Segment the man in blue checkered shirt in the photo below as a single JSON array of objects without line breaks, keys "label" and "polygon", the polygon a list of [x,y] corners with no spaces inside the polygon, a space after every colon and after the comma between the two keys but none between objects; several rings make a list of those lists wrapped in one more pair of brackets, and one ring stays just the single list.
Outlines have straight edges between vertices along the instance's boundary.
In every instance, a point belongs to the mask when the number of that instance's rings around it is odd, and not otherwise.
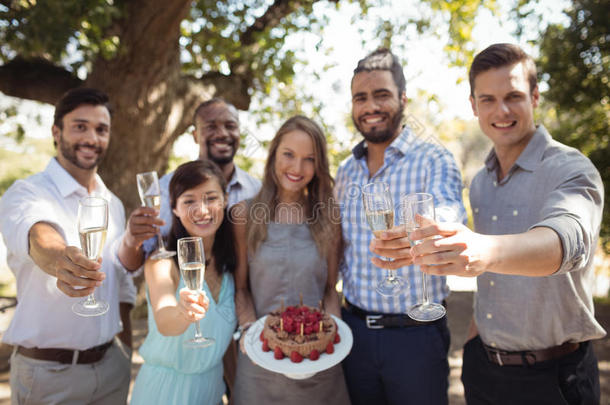
[{"label": "man in blue checkered shirt", "polygon": [[[364,139],[353,148],[352,155],[341,164],[336,177],[336,193],[341,209],[344,246],[344,258],[341,269],[346,304],[342,311],[342,317],[352,330],[354,341],[352,349],[343,364],[352,404],[446,404],[449,368],[447,357],[450,339],[445,317],[435,322],[423,323],[411,320],[405,314],[410,307],[422,301],[421,273],[413,266],[406,246],[404,258],[393,262],[399,276],[408,281],[408,287],[398,296],[386,297],[376,292],[375,287],[383,271],[374,265],[379,261],[370,251],[373,235],[366,222],[361,193],[361,187],[370,182],[381,181],[389,184],[395,207],[395,225],[399,225],[401,216],[399,207],[400,195],[415,192],[426,192],[433,195],[437,209],[437,219],[441,221],[464,222],[465,214],[461,199],[462,184],[460,173],[452,154],[424,131],[415,132],[407,126],[401,125],[406,104],[406,81],[398,59],[388,49],[379,49],[361,60],[354,72],[351,85],[352,97],[352,120]],[[448,294],[445,277],[429,277],[428,289],[431,301],[442,303]],[[405,231],[396,228],[386,233],[391,237]]]}]

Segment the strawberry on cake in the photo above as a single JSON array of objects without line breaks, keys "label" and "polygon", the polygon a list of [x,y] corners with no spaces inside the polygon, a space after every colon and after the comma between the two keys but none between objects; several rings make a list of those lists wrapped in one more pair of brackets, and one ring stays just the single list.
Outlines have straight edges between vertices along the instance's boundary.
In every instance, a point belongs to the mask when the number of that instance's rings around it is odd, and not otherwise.
[{"label": "strawberry on cake", "polygon": [[290,358],[294,362],[300,362],[305,358],[316,361],[322,353],[334,353],[334,343],[338,343],[340,339],[335,322],[330,315],[313,307],[302,305],[300,306],[289,306],[284,310],[273,311],[267,317],[260,337],[263,342],[263,351],[274,351],[275,359],[281,359],[285,356]]}]

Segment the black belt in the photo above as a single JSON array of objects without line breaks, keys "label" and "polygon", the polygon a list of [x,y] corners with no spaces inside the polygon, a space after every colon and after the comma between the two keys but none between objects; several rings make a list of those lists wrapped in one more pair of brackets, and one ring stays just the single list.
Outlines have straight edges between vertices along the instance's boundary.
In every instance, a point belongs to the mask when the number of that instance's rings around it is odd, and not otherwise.
[{"label": "black belt", "polygon": [[443,321],[445,317],[432,322],[424,322],[413,320],[405,314],[387,314],[371,312],[362,309],[350,303],[349,301],[345,300],[346,304],[346,310],[357,317],[365,321],[367,328],[371,329],[394,328],[411,327],[428,325],[432,325]]},{"label": "black belt", "polygon": [[485,345],[483,345],[487,354],[488,360],[493,363],[502,366],[518,366],[533,365],[537,363],[559,358],[574,352],[579,349],[580,343],[567,342],[561,345],[539,350],[525,351],[517,351],[511,352],[502,350]]},{"label": "black belt", "polygon": [[85,350],[56,349],[54,348],[28,348],[21,346],[17,346],[17,353],[30,358],[47,361],[54,361],[65,364],[72,364],[76,351],[78,354],[76,364],[90,364],[100,361],[109,347],[113,344],[113,340],[95,347]]}]

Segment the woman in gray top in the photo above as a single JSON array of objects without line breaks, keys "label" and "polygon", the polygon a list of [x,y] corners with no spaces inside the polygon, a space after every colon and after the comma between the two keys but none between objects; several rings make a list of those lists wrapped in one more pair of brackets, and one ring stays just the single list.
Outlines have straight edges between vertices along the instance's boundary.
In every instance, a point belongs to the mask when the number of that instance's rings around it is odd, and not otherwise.
[{"label": "woman in gray top", "polygon": [[[332,195],[333,181],[329,173],[325,136],[317,124],[308,118],[296,115],[284,123],[271,142],[262,188],[252,200],[239,203],[232,210],[237,255],[236,282],[236,308],[240,329],[244,330],[259,318],[282,305],[298,304],[301,294],[305,305],[316,306],[322,300],[327,311],[336,316],[340,316],[339,299],[335,288],[338,272],[340,231],[337,210]],[[233,398],[235,405],[284,403],[291,404],[348,404],[349,400],[341,366],[337,365],[304,380],[294,380],[257,366],[245,354],[242,335]]]}]

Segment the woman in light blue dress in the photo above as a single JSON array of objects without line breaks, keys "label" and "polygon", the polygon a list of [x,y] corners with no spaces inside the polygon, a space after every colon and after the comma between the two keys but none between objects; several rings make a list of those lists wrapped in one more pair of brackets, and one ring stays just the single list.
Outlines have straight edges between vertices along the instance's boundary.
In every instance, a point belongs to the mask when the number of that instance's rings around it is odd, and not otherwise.
[{"label": "woman in light blue dress", "polygon": [[[159,260],[148,259],[145,264],[148,307],[148,334],[139,351],[145,362],[138,374],[133,390],[131,404],[220,404],[225,390],[222,359],[236,326],[233,273],[235,266],[232,232],[226,215],[226,184],[220,169],[211,161],[194,161],[181,165],[176,171],[169,185],[173,220],[167,246],[175,251],[178,238],[197,235],[203,239],[206,261],[205,282],[203,294],[194,294],[185,287],[175,258]],[[202,334],[215,340],[213,345],[203,348],[187,348],[183,346],[183,341],[192,339],[195,333],[195,322],[199,322]]]}]

